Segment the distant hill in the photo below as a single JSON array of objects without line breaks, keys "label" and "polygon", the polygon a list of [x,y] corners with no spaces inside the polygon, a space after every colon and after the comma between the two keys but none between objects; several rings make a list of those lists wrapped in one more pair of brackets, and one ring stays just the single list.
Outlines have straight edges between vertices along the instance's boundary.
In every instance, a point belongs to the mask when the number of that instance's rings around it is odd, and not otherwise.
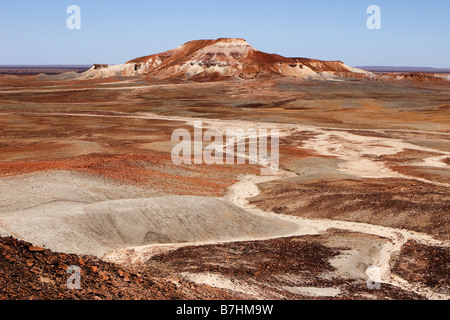
[{"label": "distant hill", "polygon": [[0,65],[0,74],[13,75],[28,75],[47,74],[52,75],[64,73],[69,72],[76,72],[80,73],[85,71],[92,67],[90,65]]},{"label": "distant hill", "polygon": [[415,73],[450,73],[450,68],[442,68],[420,67],[408,67],[380,66],[359,66],[355,68],[361,69],[372,72],[384,72]]}]

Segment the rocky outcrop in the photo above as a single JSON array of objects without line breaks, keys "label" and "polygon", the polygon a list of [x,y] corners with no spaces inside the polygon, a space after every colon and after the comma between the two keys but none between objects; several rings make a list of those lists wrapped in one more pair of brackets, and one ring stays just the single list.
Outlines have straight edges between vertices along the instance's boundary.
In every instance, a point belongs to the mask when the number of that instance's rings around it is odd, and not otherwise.
[{"label": "rocky outcrop", "polygon": [[[93,256],[79,255],[54,252],[46,248],[34,247],[29,243],[9,237],[0,237],[0,300],[158,300],[191,300],[200,297],[207,299],[221,299],[242,298],[242,296],[230,293],[220,289],[196,284],[179,279],[175,282],[163,279],[150,270],[130,268],[123,265],[105,262]],[[79,287],[75,287],[77,283],[73,277],[76,271],[77,267],[80,275]]]},{"label": "rocky outcrop", "polygon": [[106,64],[94,64],[94,68],[95,70],[107,68],[110,67]]},{"label": "rocky outcrop", "polygon": [[280,76],[295,77],[305,79],[332,79],[338,77],[372,77],[372,73],[350,67],[339,61],[326,61],[304,58],[289,58],[276,54],[265,53],[254,48],[244,39],[236,38],[220,38],[215,40],[197,40],[188,42],[177,48],[160,53],[133,59],[122,65],[109,67],[108,70],[94,68],[86,72],[82,77],[89,78],[94,78],[112,76],[132,76],[147,75],[159,78],[174,78],[217,79],[228,77],[246,79],[265,76],[269,77]]}]

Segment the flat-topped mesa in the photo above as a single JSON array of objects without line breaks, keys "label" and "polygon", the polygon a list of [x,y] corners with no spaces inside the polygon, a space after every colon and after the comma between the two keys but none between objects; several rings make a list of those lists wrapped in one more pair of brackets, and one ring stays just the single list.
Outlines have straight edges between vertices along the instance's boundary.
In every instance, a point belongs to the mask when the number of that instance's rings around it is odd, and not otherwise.
[{"label": "flat-topped mesa", "polygon": [[210,79],[218,80],[230,77],[240,79],[246,79],[258,77],[278,77],[283,76],[307,79],[330,79],[340,77],[371,77],[372,73],[347,66],[340,61],[326,61],[304,58],[289,58],[274,54],[265,53],[254,48],[243,38],[219,38],[214,40],[208,39],[190,41],[176,48],[164,52],[136,58],[118,66],[111,66],[106,70],[89,70],[85,77],[124,76],[130,76],[147,75],[158,78],[179,78]]}]

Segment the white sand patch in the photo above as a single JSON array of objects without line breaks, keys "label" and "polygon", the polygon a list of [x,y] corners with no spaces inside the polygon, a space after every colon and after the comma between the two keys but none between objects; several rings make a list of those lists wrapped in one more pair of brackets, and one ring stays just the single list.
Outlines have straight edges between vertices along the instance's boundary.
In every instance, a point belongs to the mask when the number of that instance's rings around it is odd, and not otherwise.
[{"label": "white sand patch", "polygon": [[413,163],[410,165],[417,166],[431,167],[440,168],[450,168],[448,167],[450,166],[443,161],[450,157],[450,153],[445,155],[439,156],[426,158],[421,161]]},{"label": "white sand patch", "polygon": [[310,296],[319,297],[335,297],[341,294],[341,290],[338,288],[331,288],[309,287],[292,287],[284,286],[283,289],[295,294]]},{"label": "white sand patch", "polygon": [[259,299],[263,298],[261,291],[258,287],[249,284],[235,279],[230,279],[222,275],[218,274],[205,272],[203,273],[187,273],[185,272],[180,275],[186,280],[201,284],[209,285],[215,287],[223,289],[230,290],[254,296],[254,297]]},{"label": "white sand patch", "polygon": [[448,167],[442,160],[450,156],[450,152],[420,146],[397,139],[393,139],[363,136],[343,131],[332,131],[320,129],[312,129],[320,135],[307,141],[302,147],[312,149],[322,155],[336,157],[346,161],[339,165],[339,169],[346,173],[364,178],[393,178],[414,179],[434,184],[446,186],[450,186],[449,184],[440,183],[419,178],[407,176],[394,171],[387,168],[384,162],[375,160],[376,156],[387,155],[394,155],[408,149],[442,154],[442,156],[428,158],[416,164],[441,168]]}]

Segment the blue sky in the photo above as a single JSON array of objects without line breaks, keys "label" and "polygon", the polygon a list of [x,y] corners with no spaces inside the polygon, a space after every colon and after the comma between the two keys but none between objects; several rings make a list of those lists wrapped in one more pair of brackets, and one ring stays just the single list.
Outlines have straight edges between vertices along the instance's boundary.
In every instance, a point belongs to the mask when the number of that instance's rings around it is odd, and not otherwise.
[{"label": "blue sky", "polygon": [[[417,66],[450,68],[450,0],[312,0],[308,1],[302,0],[163,0],[108,0],[0,0],[0,65],[17,64],[87,64],[98,63],[119,64],[136,57],[160,52],[176,47],[188,41],[198,39],[214,39],[220,37],[243,37],[258,50],[287,56],[306,57],[330,60],[341,60],[352,66],[365,65]],[[81,7],[81,30],[70,30],[66,27],[67,7],[73,4]],[[370,30],[366,27],[367,7],[374,4],[381,8],[381,30]]]}]

